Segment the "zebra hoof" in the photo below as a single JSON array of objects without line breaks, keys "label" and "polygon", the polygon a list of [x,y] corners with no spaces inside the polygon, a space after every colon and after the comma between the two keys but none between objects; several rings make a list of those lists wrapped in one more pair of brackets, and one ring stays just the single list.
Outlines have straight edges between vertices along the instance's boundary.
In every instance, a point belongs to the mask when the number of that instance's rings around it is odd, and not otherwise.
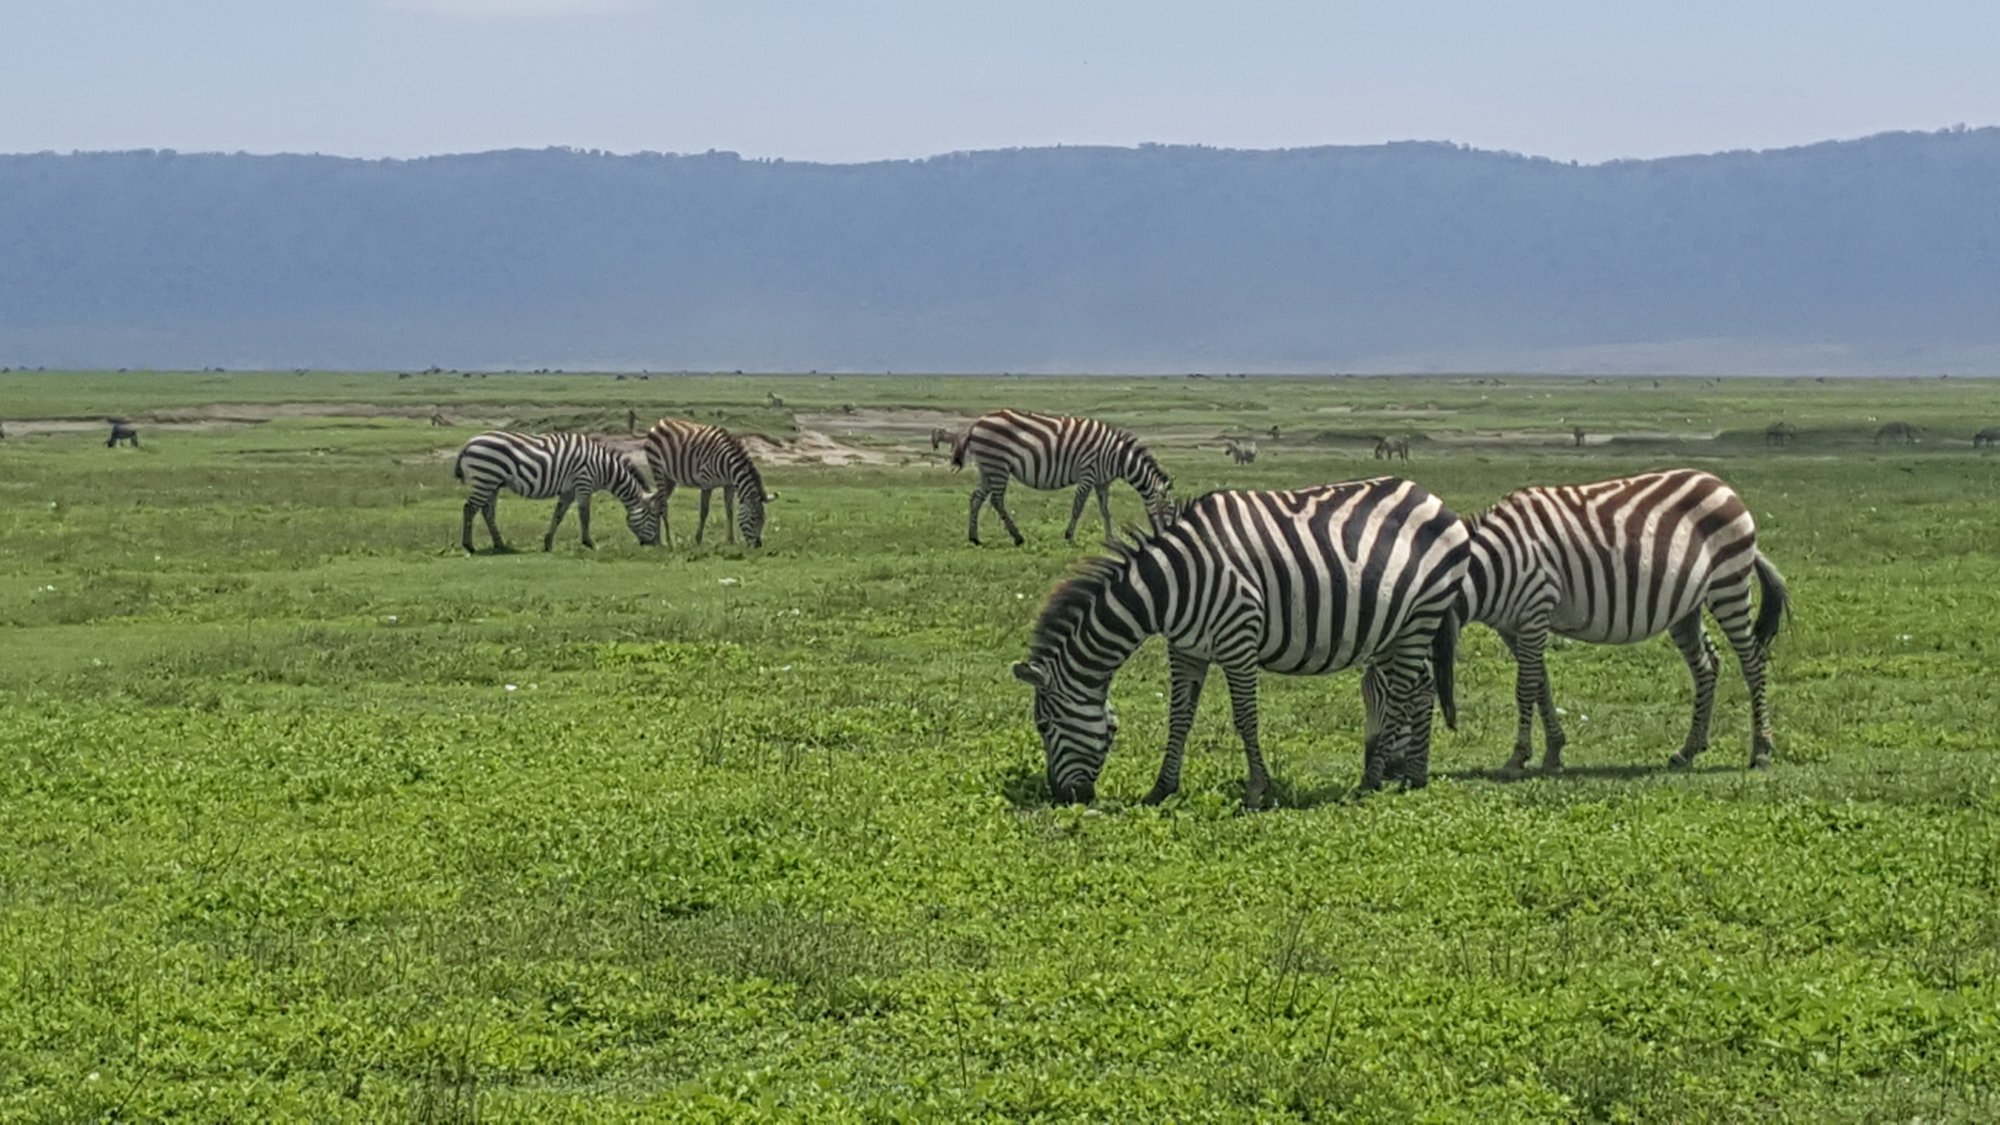
[{"label": "zebra hoof", "polygon": [[1551,776],[1560,776],[1564,771],[1564,764],[1560,761],[1551,761],[1545,760],[1542,764],[1541,769],[1544,775]]},{"label": "zebra hoof", "polygon": [[1749,764],[1749,768],[1754,771],[1764,772],[1769,770],[1771,766],[1770,758],[1767,756],[1753,756]]},{"label": "zebra hoof", "polygon": [[1681,753],[1677,753],[1669,758],[1667,765],[1670,770],[1683,771],[1691,769],[1693,763],[1692,757]]}]

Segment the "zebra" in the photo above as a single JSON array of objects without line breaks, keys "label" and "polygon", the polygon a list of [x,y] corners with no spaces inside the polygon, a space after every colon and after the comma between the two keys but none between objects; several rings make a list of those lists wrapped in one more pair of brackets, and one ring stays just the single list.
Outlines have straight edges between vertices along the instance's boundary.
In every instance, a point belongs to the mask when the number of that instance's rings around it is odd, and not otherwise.
[{"label": "zebra", "polygon": [[677,486],[684,485],[701,490],[696,543],[703,541],[712,492],[719,487],[723,491],[729,541],[734,543],[739,529],[747,546],[761,548],[765,503],[777,497],[765,492],[761,476],[739,439],[721,427],[671,417],[658,420],[645,437],[646,458],[659,489],[663,537],[672,542],[666,519],[666,503]]},{"label": "zebra", "polygon": [[1132,433],[1092,419],[1001,410],[978,417],[953,445],[952,466],[962,468],[969,458],[979,472],[969,507],[967,532],[970,543],[979,545],[978,524],[981,504],[989,501],[1017,547],[1025,541],[1003,501],[1010,477],[1032,489],[1053,490],[1075,486],[1076,491],[1065,539],[1072,541],[1089,495],[1096,492],[1107,541],[1113,537],[1108,494],[1113,481],[1126,480],[1141,494],[1155,531],[1172,518],[1171,481],[1148,449]]},{"label": "zebra", "polygon": [[1973,437],[1972,442],[1975,449],[1985,448],[1990,449],[2000,442],[2000,427],[1988,427],[1977,432]]},{"label": "zebra", "polygon": [[767,409],[780,409],[784,408],[786,404],[784,399],[780,396],[773,392],[767,392],[767,396],[766,405]]},{"label": "zebra", "polygon": [[105,444],[109,448],[114,448],[122,441],[135,448],[139,447],[139,432],[136,427],[122,419],[107,419],[111,431]]},{"label": "zebra", "polygon": [[931,447],[933,451],[945,446],[951,446],[955,452],[968,431],[962,428],[934,427],[931,432],[930,439]]},{"label": "zebra", "polygon": [[1904,422],[1892,422],[1879,427],[1873,440],[1879,445],[1885,438],[1892,439],[1900,438],[1908,445],[1916,442],[1920,427]]},{"label": "zebra", "polygon": [[455,460],[453,476],[471,486],[463,508],[462,545],[467,554],[473,553],[473,521],[475,514],[483,515],[495,551],[506,550],[495,519],[498,491],[504,486],[526,499],[557,499],[556,511],[543,540],[543,551],[551,550],[555,534],[572,502],[577,506],[583,546],[594,549],[590,531],[590,505],[593,492],[608,491],[626,506],[628,527],[643,546],[659,544],[664,498],[648,491],[640,471],[619,452],[589,436],[563,433],[536,434],[490,431],[468,439]]},{"label": "zebra", "polygon": [[430,416],[429,421],[429,425],[434,428],[440,428],[449,427],[450,423],[441,412],[433,412]]},{"label": "zebra", "polygon": [[1184,503],[1167,526],[1086,563],[1051,595],[1034,629],[1028,656],[1011,671],[1034,688],[1033,719],[1043,745],[1048,786],[1058,802],[1089,802],[1118,725],[1106,698],[1114,673],[1151,634],[1166,638],[1171,679],[1169,730],[1164,760],[1145,803],[1156,804],[1178,790],[1184,748],[1209,665],[1221,666],[1230,690],[1235,725],[1249,759],[1245,806],[1260,807],[1270,783],[1259,745],[1256,693],[1259,671],[1315,676],[1362,664],[1367,721],[1362,790],[1378,790],[1386,777],[1419,789],[1427,783],[1432,700],[1442,701],[1446,724],[1456,728],[1452,670],[1458,625],[1455,608],[1467,563],[1468,529],[1438,499],[1411,481],[1385,477],[1288,491],[1218,491]]},{"label": "zebra", "polygon": [[1258,450],[1257,442],[1253,439],[1240,441],[1233,439],[1225,439],[1226,450],[1234,463],[1238,465],[1254,463]]},{"label": "zebra", "polygon": [[1405,438],[1380,437],[1374,447],[1373,455],[1375,459],[1392,459],[1398,457],[1406,463],[1409,457],[1409,440]]},{"label": "zebra", "polygon": [[1797,432],[1796,428],[1788,422],[1782,420],[1773,423],[1765,429],[1765,441],[1767,446],[1789,446],[1795,439]]},{"label": "zebra", "polygon": [[[1785,580],[1756,546],[1754,520],[1737,493],[1714,475],[1694,469],[1672,469],[1583,485],[1535,487],[1515,491],[1470,520],[1471,550],[1460,613],[1464,622],[1484,622],[1497,632],[1516,658],[1517,741],[1505,772],[1519,773],[1531,752],[1534,714],[1539,707],[1545,735],[1544,771],[1559,772],[1565,740],[1544,666],[1544,649],[1551,634],[1594,643],[1633,644],[1668,631],[1689,667],[1695,684],[1693,715],[1687,739],[1668,764],[1685,769],[1707,748],[1717,673],[1716,649],[1702,625],[1703,606],[1715,617],[1737,656],[1750,691],[1753,716],[1752,768],[1765,768],[1774,749],[1765,691],[1766,658],[1790,602]],[[1761,606],[1752,620],[1751,575],[1762,588]]]}]

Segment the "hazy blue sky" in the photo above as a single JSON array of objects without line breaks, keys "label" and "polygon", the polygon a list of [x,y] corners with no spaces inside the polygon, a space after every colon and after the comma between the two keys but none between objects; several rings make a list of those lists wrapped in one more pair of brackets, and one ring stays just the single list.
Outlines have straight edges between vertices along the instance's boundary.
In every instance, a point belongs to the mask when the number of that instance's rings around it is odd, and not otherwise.
[{"label": "hazy blue sky", "polygon": [[1429,138],[1585,161],[1802,143],[1893,129],[2000,124],[2000,7],[1991,0],[1666,0],[1405,0],[1379,3],[1135,0],[0,0],[0,151],[131,148],[398,155],[560,145],[628,152],[733,149],[746,155],[842,161],[1018,145],[1168,141],[1260,148]]}]

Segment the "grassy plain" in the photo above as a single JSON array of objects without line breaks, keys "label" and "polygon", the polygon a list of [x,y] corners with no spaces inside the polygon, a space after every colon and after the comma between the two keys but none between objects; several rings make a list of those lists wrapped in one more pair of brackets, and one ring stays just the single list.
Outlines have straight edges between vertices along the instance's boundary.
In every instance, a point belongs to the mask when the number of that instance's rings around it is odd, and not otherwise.
[{"label": "grassy plain", "polygon": [[[1024,379],[9,373],[0,378],[0,1023],[0,1119],[420,1120],[859,1119],[1993,1120],[2000,1111],[2000,703],[1993,676],[2000,565],[1993,538],[2000,460],[1970,450],[1971,431],[2000,421],[2000,385],[1963,380]],[[1745,493],[1798,604],[1774,661],[1777,767],[1750,776],[1744,688],[1726,664],[1714,751],[1692,775],[1660,769],[1684,731],[1689,685],[1671,645],[1557,648],[1550,669],[1570,722],[1569,775],[1504,783],[1513,672],[1490,633],[1469,631],[1460,662],[1461,730],[1440,734],[1431,789],[1352,803],[1361,718],[1355,677],[1264,681],[1264,730],[1286,808],[1236,816],[1244,766],[1219,689],[1203,703],[1181,799],[1140,809],[1165,733],[1164,658],[1150,645],[1114,686],[1124,726],[1095,810],[1047,807],[1025,690],[1008,675],[1041,599],[1079,552],[1061,541],[1067,496],[1015,491],[1026,549],[962,542],[968,481],[928,448],[931,421],[1002,405],[1093,412],[1152,437],[1184,496],[1222,485],[1279,486],[1374,475],[1370,434],[1420,434],[1407,473],[1467,512],[1515,487],[1683,463],[1713,468]],[[595,554],[567,526],[554,552],[462,557],[448,451],[486,424],[623,426],[625,409],[720,419],[792,442],[804,428],[873,464],[778,464],[765,551],[690,544],[692,501],[675,501],[676,547],[645,551],[602,512]],[[550,505],[502,497],[502,527],[531,545]],[[104,449],[102,415],[137,418],[142,449]],[[1893,419],[1928,427],[1918,446],[1874,446],[1874,428]],[[1257,464],[1231,467],[1221,434],[1261,433]],[[1793,448],[1766,449],[1762,429],[1782,417],[1802,431]]]}]

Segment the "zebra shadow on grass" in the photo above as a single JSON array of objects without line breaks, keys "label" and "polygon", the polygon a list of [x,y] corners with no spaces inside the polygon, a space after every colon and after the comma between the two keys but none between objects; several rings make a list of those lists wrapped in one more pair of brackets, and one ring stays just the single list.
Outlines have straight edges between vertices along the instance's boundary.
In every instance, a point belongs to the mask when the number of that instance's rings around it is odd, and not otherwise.
[{"label": "zebra shadow on grass", "polygon": [[1549,774],[1534,766],[1518,771],[1510,771],[1497,767],[1483,767],[1441,771],[1435,776],[1460,782],[1479,782],[1510,784],[1540,781],[1552,782],[1598,780],[1627,781],[1660,775],[1696,773],[1745,772],[1742,766],[1719,762],[1702,761],[1688,769],[1675,769],[1662,761],[1653,763],[1634,763],[1591,765],[1566,765],[1559,773]]}]

